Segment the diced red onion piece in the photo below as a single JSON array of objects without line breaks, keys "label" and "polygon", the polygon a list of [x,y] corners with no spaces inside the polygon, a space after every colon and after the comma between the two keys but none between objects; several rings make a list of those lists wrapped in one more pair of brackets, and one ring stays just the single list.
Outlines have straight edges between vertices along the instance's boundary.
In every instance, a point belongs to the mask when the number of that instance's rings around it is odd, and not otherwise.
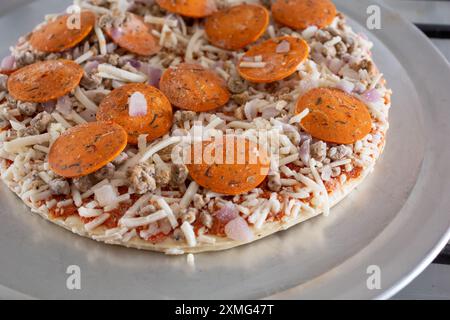
[{"label": "diced red onion piece", "polygon": [[117,28],[115,27],[113,28],[112,28],[111,32],[111,36],[113,39],[117,39],[121,37],[123,33],[122,29],[121,28]]},{"label": "diced red onion piece", "polygon": [[363,84],[359,82],[355,84],[355,87],[353,91],[356,93],[361,94],[365,92],[366,90],[366,86]]},{"label": "diced red onion piece", "polygon": [[72,109],[72,104],[70,99],[69,96],[63,96],[58,99],[56,103],[56,110],[65,115],[67,115],[71,113]]},{"label": "diced red onion piece", "polygon": [[220,222],[223,224],[225,224],[239,216],[239,214],[238,210],[234,204],[230,202],[226,204],[220,209],[214,213],[214,217]]},{"label": "diced red onion piece", "polygon": [[226,224],[225,229],[225,233],[227,237],[233,240],[243,242],[248,242],[252,240],[253,240],[254,236],[247,223],[246,220],[241,217],[237,217]]},{"label": "diced red onion piece", "polygon": [[142,93],[138,92],[135,92],[130,96],[129,101],[129,115],[132,117],[143,116],[147,115],[147,101],[145,97]]},{"label": "diced red onion piece", "polygon": [[91,61],[89,61],[85,64],[84,69],[86,73],[92,73],[93,70],[97,69],[97,68],[99,64],[99,62],[95,60]]},{"label": "diced red onion piece", "polygon": [[336,58],[329,60],[327,64],[330,71],[334,73],[334,74],[338,74],[340,70],[344,65],[344,62]]},{"label": "diced red onion piece", "polygon": [[290,43],[288,41],[284,40],[277,45],[276,49],[276,53],[288,53],[290,50]]},{"label": "diced red onion piece", "polygon": [[150,71],[148,83],[153,86],[157,88],[159,88],[160,81],[163,73],[161,69],[157,68],[152,68],[151,73]]},{"label": "diced red onion piece", "polygon": [[114,202],[118,196],[117,191],[112,185],[108,184],[107,184],[95,190],[95,199],[99,204],[99,205],[103,207]]},{"label": "diced red onion piece", "polygon": [[146,63],[142,63],[139,69],[143,73],[148,76],[148,84],[153,86],[159,89],[159,85],[162,74],[163,73],[161,69],[159,68],[154,67]]},{"label": "diced red onion piece", "polygon": [[44,103],[42,103],[43,110],[49,113],[52,113],[54,111],[56,104],[56,100],[52,100]]},{"label": "diced red onion piece", "polygon": [[88,122],[95,122],[96,120],[96,114],[90,110],[89,109],[85,109],[85,110],[79,113],[79,114],[82,118]]},{"label": "diced red onion piece", "polygon": [[133,68],[137,69],[141,68],[142,63],[138,60],[134,59],[131,59],[128,61]]},{"label": "diced red onion piece", "polygon": [[371,103],[375,103],[381,100],[381,96],[377,89],[371,89],[366,91],[362,94],[362,97],[366,102]]},{"label": "diced red onion piece", "polygon": [[0,70],[12,70],[14,69],[15,61],[16,63],[14,56],[10,55],[2,59],[0,66]]}]

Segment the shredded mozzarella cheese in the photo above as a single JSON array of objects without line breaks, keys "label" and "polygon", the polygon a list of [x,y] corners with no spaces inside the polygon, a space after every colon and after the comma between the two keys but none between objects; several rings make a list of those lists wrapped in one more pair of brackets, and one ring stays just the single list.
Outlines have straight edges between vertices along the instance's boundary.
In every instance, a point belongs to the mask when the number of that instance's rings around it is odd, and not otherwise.
[{"label": "shredded mozzarella cheese", "polygon": [[97,112],[98,107],[97,106],[97,105],[88,98],[84,92],[80,87],[77,87],[75,90],[74,95],[77,100],[87,109],[93,112]]},{"label": "shredded mozzarella cheese", "polygon": [[144,82],[148,80],[148,78],[146,75],[142,74],[133,73],[119,68],[117,68],[109,64],[100,64],[98,67],[98,71],[107,78],[110,77],[111,79],[118,80],[125,82],[133,82],[140,83]]},{"label": "shredded mozzarella cheese", "polygon": [[4,150],[10,153],[18,152],[23,148],[31,145],[35,145],[42,144],[50,141],[50,134],[48,133],[44,133],[44,134],[19,138],[16,139],[11,141],[5,142],[3,145]]},{"label": "shredded mozzarella cheese", "polygon": [[107,53],[106,40],[103,32],[101,28],[100,28],[97,23],[94,28],[94,31],[97,37],[99,43],[100,53],[103,56],[107,55]]},{"label": "shredded mozzarella cheese", "polygon": [[122,218],[119,222],[120,225],[130,228],[134,228],[142,226],[145,226],[158,221],[167,217],[167,215],[166,211],[162,210],[161,210],[154,213],[144,217],[132,218]]},{"label": "shredded mozzarella cheese", "polygon": [[85,225],[85,230],[87,231],[91,231],[95,229],[100,226],[109,219],[110,215],[111,214],[105,213],[103,213],[103,214],[97,217],[93,220]]},{"label": "shredded mozzarella cheese", "polygon": [[185,237],[186,241],[190,247],[195,247],[197,244],[196,238],[192,225],[185,221],[180,227]]}]

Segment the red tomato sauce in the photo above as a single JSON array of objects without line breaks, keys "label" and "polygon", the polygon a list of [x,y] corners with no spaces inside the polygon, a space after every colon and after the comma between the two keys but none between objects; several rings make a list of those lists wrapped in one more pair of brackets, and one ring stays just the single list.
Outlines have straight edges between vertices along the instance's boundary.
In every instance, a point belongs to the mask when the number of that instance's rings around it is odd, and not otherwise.
[{"label": "red tomato sauce", "polygon": [[351,171],[346,173],[347,179],[354,179],[358,178],[361,174],[362,172],[362,168],[360,167],[354,167]]}]

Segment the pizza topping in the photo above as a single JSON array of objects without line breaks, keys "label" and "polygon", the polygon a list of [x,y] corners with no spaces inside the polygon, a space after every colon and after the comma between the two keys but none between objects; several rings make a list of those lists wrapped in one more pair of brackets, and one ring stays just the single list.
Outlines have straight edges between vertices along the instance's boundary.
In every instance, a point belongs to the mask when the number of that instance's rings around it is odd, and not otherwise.
[{"label": "pizza topping", "polygon": [[327,145],[323,141],[319,141],[317,142],[312,144],[310,154],[311,152],[311,157],[317,161],[321,162],[324,160],[325,160],[327,153]]},{"label": "pizza topping", "polygon": [[133,168],[130,173],[130,180],[133,187],[138,194],[144,194],[148,192],[153,192],[157,187],[156,183],[155,174],[155,165],[145,162],[140,163]]},{"label": "pizza topping", "polygon": [[2,59],[0,65],[0,74],[3,70],[3,72],[8,72],[15,69],[14,68],[16,63],[14,56],[10,55]]},{"label": "pizza topping", "polygon": [[225,83],[221,78],[212,71],[206,69],[199,65],[193,64],[182,64],[168,69],[163,75],[161,79],[160,86],[161,91],[164,92],[174,106],[184,109],[200,112],[213,110],[226,104],[229,100],[230,96]]},{"label": "pizza topping", "polygon": [[187,164],[191,177],[200,185],[214,192],[230,195],[235,195],[245,193],[257,187],[266,178],[269,168],[269,159],[266,151],[262,147],[251,141],[244,138],[240,138],[233,136],[226,136],[222,139],[215,139],[212,141],[205,141],[196,145],[191,148],[191,163]]},{"label": "pizza topping", "polygon": [[[92,176],[98,181],[102,181],[105,179],[112,179],[114,176],[115,169],[115,165],[113,163],[109,163],[105,165],[105,166],[98,170],[93,173]],[[114,160],[115,161],[117,158]]]},{"label": "pizza topping", "polygon": [[117,190],[112,185],[108,184],[105,185],[99,188],[94,191],[95,197],[95,199],[100,206],[104,207],[111,204],[115,202],[118,196]]},{"label": "pizza topping", "polygon": [[5,92],[7,89],[7,84],[8,76],[3,74],[2,75],[0,71],[0,92]]},{"label": "pizza topping", "polygon": [[82,192],[86,192],[90,190],[94,184],[95,183],[92,176],[90,175],[86,175],[88,176],[84,176],[77,178],[72,179],[72,183],[77,191]]},{"label": "pizza topping", "polygon": [[30,43],[33,48],[39,51],[48,53],[61,52],[65,51],[76,46],[88,36],[93,29],[96,22],[96,17],[94,13],[88,11],[84,11],[80,13],[79,19],[73,19],[73,15],[67,14],[61,16],[47,23],[33,32],[29,40]]},{"label": "pizza topping", "polygon": [[228,202],[225,205],[213,214],[214,219],[218,220],[221,224],[225,225],[226,224],[230,221],[238,217],[239,216],[239,212],[235,204]]},{"label": "pizza topping", "polygon": [[35,114],[37,110],[37,105],[36,103],[28,102],[19,102],[18,101],[17,108],[21,114],[27,116],[31,116]]},{"label": "pizza topping", "polygon": [[130,96],[129,101],[129,116],[132,117],[141,116],[145,116],[147,113],[147,107],[148,109],[147,101],[145,97],[142,93],[138,92],[135,92]]},{"label": "pizza topping", "polygon": [[[149,79],[147,76],[141,73],[128,71],[105,63],[106,64],[100,64],[97,69],[99,70],[97,75],[102,78],[109,79],[121,82],[133,82],[140,83],[145,82]],[[112,84],[111,82],[111,87],[113,87]]]},{"label": "pizza topping", "polygon": [[362,99],[368,103],[375,103],[379,101],[380,101],[381,97],[380,93],[375,89],[371,89],[366,91],[362,94]]},{"label": "pizza topping", "polygon": [[128,13],[124,22],[118,27],[111,25],[105,28],[107,35],[119,46],[133,53],[143,56],[150,56],[156,54],[161,49],[157,42],[152,34],[152,27],[144,22],[142,18],[133,14]]},{"label": "pizza topping", "polygon": [[247,221],[241,217],[237,217],[226,224],[224,230],[227,237],[233,240],[241,242],[248,242],[253,240],[254,236],[248,225]]},{"label": "pizza topping", "polygon": [[86,231],[90,231],[94,230],[105,223],[110,217],[111,215],[108,213],[104,213],[102,214],[91,221],[85,224],[85,226],[84,226]]},{"label": "pizza topping", "polygon": [[[77,222],[81,215],[92,215],[81,219],[89,232],[102,225],[92,237],[97,240],[125,243],[134,238],[156,243],[171,237],[171,241],[187,242],[214,245],[217,236],[246,242],[245,233],[234,233],[234,220],[242,220],[246,225],[237,223],[244,229],[249,226],[259,228],[270,222],[288,223],[303,214],[313,214],[320,209],[328,213],[329,201],[327,194],[359,175],[376,160],[384,137],[390,93],[370,56],[370,42],[351,31],[339,14],[335,22],[320,31],[313,25],[300,32],[271,23],[266,34],[275,42],[268,57],[296,55],[296,47],[287,38],[303,38],[311,49],[311,55],[294,67],[292,75],[270,83],[243,78],[239,69],[263,74],[272,62],[262,53],[249,54],[226,51],[220,43],[213,40],[215,35],[233,45],[242,39],[250,40],[261,27],[264,14],[259,15],[250,25],[244,17],[233,25],[227,24],[226,12],[233,11],[232,7],[201,21],[195,21],[170,14],[166,15],[158,7],[137,5],[133,12],[148,29],[155,41],[146,43],[153,48],[155,44],[163,49],[148,56],[138,54],[117,45],[112,38],[121,39],[127,20],[134,21],[124,9],[117,11],[116,4],[106,4],[84,7],[102,15],[93,35],[87,37],[70,51],[48,54],[34,51],[25,37],[11,51],[15,69],[40,61],[63,58],[73,60],[86,72],[75,89],[58,98],[43,102],[15,100],[7,90],[7,74],[0,75],[0,140],[4,144],[0,154],[5,167],[1,176],[13,189],[20,190],[20,197],[34,202],[40,211],[48,210],[51,218]],[[95,119],[96,112],[103,99],[125,84],[138,82],[159,86],[162,70],[177,68],[183,60],[219,76],[221,92],[229,90],[234,96],[213,108],[214,112],[178,110],[165,135],[147,142],[148,133],[136,132],[137,145],[130,143],[119,155],[88,175],[70,179],[62,179],[49,167],[48,156],[53,144],[64,131]],[[185,165],[175,164],[175,160],[188,142],[197,141],[196,129],[202,129],[206,140],[234,130],[233,134],[258,142],[259,132],[265,132],[278,143],[262,144],[271,158],[270,171],[263,166],[262,182],[250,190],[230,196],[198,184]],[[314,110],[309,107],[290,117],[295,100],[312,90],[323,87],[339,88],[366,103],[371,115],[372,132],[354,143],[342,144],[329,142],[306,133],[302,125]],[[127,118],[143,119],[151,113],[152,104],[141,90],[132,89],[124,100],[124,114]],[[232,176],[252,176],[252,170],[243,173],[236,169],[246,165],[231,164],[227,178],[232,186],[245,184]],[[190,97],[195,107],[199,101],[191,92],[205,95],[196,83],[204,83],[202,77],[190,82],[193,91],[186,94],[182,102]],[[233,18],[260,11],[258,6],[246,4]],[[223,20],[220,30],[208,29],[206,20],[215,21]],[[248,30],[232,38],[224,37],[243,25]],[[281,65],[267,78],[271,79],[286,68]],[[216,174],[216,184],[227,184]],[[112,37],[104,36],[102,30],[110,30]],[[124,214],[126,224],[117,225]],[[184,230],[177,223],[186,223]]]},{"label": "pizza topping", "polygon": [[288,41],[284,40],[280,42],[276,48],[276,53],[288,53],[290,50],[290,43]]},{"label": "pizza topping", "polygon": [[193,228],[192,225],[185,221],[181,226],[181,228],[180,228],[183,233],[184,237],[185,237],[186,241],[190,247],[195,247],[197,243],[195,233]]},{"label": "pizza topping", "polygon": [[170,185],[175,186],[179,186],[185,183],[186,180],[189,174],[187,167],[183,164],[173,164],[171,168],[171,172]]},{"label": "pizza topping", "polygon": [[301,121],[300,126],[314,137],[329,142],[343,144],[353,143],[365,137],[371,130],[371,118],[366,105],[356,98],[338,89],[324,88],[318,88],[309,91],[297,101],[296,113],[300,113],[307,108],[310,110],[308,115]]},{"label": "pizza topping", "polygon": [[127,141],[127,135],[123,128],[116,124],[107,122],[94,122],[73,127],[64,132],[54,143],[50,148],[49,157],[49,164],[52,171],[64,177],[73,178],[85,176],[98,170],[111,161],[122,152],[126,145]]},{"label": "pizza topping", "polygon": [[331,24],[337,13],[335,5],[329,0],[276,0],[271,8],[274,19],[279,23],[295,29],[303,30],[311,26],[315,26],[319,28],[324,28]]},{"label": "pizza topping", "polygon": [[343,145],[339,145],[335,147],[331,147],[328,152],[328,156],[331,160],[336,161],[341,160],[352,155],[352,150],[349,146]]},{"label": "pizza topping", "polygon": [[277,192],[280,191],[282,186],[280,174],[279,172],[275,172],[268,175],[268,186],[269,190]]},{"label": "pizza topping", "polygon": [[243,5],[234,6],[217,12],[207,18],[205,22],[205,30],[209,41],[218,47],[230,50],[238,50],[255,41],[263,35],[269,23],[269,12],[263,7],[259,5],[249,4],[241,4]]},{"label": "pizza topping", "polygon": [[3,147],[3,149],[7,152],[12,153],[16,153],[21,151],[24,147],[43,144],[49,142],[49,141],[51,137],[49,133],[43,133],[45,134],[36,135],[32,135],[24,137],[13,139],[14,140],[4,142]]},{"label": "pizza topping", "polygon": [[48,186],[49,184],[50,190],[51,190],[53,195],[66,195],[70,194],[70,186],[68,182],[66,180],[62,179],[55,179],[50,181],[49,180]]},{"label": "pizza topping", "polygon": [[[281,38],[270,39],[260,44],[252,46],[241,59],[239,63],[238,70],[242,77],[249,81],[259,83],[268,83],[277,81],[288,77],[296,71],[299,65],[307,59],[309,52],[308,44],[304,40],[290,36],[280,37]],[[289,43],[289,51],[285,52],[280,52],[279,46],[286,47]]]},{"label": "pizza topping", "polygon": [[[168,132],[172,125],[172,108],[167,98],[157,89],[148,85],[135,83],[124,85],[114,90],[104,99],[100,105],[96,116],[98,121],[112,121],[122,126],[128,134],[128,143],[137,144],[139,135],[147,134],[147,141],[151,141],[162,136]],[[137,93],[145,97],[146,103],[145,107],[142,97],[136,99],[140,99],[135,101]],[[144,106],[146,110],[144,115]]]},{"label": "pizza topping", "polygon": [[195,18],[200,18],[205,17],[217,11],[217,8],[214,0],[156,0],[157,3],[164,9],[170,12],[182,15],[183,16]]},{"label": "pizza topping", "polygon": [[66,60],[52,60],[48,61],[38,62],[22,68],[12,74],[8,80],[8,84],[9,94],[13,97],[18,100],[29,102],[45,102],[59,98],[69,93],[77,87],[83,75],[83,69],[77,64],[72,61]]}]

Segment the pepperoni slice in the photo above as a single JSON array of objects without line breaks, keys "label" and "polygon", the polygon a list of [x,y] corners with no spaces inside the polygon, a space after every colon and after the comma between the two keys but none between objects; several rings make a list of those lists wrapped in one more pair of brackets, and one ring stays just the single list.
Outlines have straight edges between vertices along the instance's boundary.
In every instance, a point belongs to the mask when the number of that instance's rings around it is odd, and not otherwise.
[{"label": "pepperoni slice", "polygon": [[216,138],[211,141],[198,142],[191,147],[190,159],[186,161],[189,172],[192,179],[205,188],[218,193],[229,195],[236,195],[246,193],[252,190],[261,184],[267,176],[270,164],[270,160],[266,150],[256,143],[242,137],[232,136],[224,136],[222,139]]},{"label": "pepperoni slice", "polygon": [[285,25],[294,29],[298,29],[302,30],[307,28],[310,26],[316,26],[319,28],[325,28],[331,24],[337,13],[335,5],[329,0],[277,0],[272,6],[271,10],[274,18],[279,23]]},{"label": "pepperoni slice", "polygon": [[24,67],[18,70],[11,75],[8,80],[8,87],[10,95],[14,98],[21,101],[41,103],[57,99],[67,94],[76,88],[80,82],[84,72],[83,68],[74,62],[67,60],[49,60],[35,63]]},{"label": "pepperoni slice", "polygon": [[333,88],[317,88],[309,91],[298,100],[296,107],[296,112],[299,113],[308,108],[310,113],[301,121],[300,126],[314,137],[328,142],[340,144],[351,144],[363,138],[371,132],[371,117],[367,107],[363,102],[341,90]]},{"label": "pepperoni slice", "polygon": [[216,46],[229,50],[238,50],[259,39],[264,33],[269,23],[269,13],[267,9],[260,5],[248,4],[243,4],[222,10],[213,14],[206,19],[205,26],[205,31],[210,42]]},{"label": "pepperoni slice", "polygon": [[[102,101],[97,112],[96,118],[100,121],[111,121],[116,123],[123,127],[128,135],[128,142],[131,144],[137,144],[139,135],[147,134],[147,141],[151,141],[164,135],[169,131],[172,125],[172,108],[169,101],[161,91],[149,85],[138,83],[131,83],[118,88],[114,90]],[[147,110],[145,115],[135,116],[130,116],[130,110],[129,103],[130,97],[135,93],[139,93],[143,95],[147,103]]]},{"label": "pepperoni slice", "polygon": [[205,17],[218,10],[214,0],[156,0],[160,7],[170,12],[182,15],[183,16],[195,18],[200,18]]},{"label": "pepperoni slice", "polygon": [[71,15],[67,14],[60,16],[54,20],[47,23],[37,30],[32,33],[29,42],[33,48],[39,51],[48,53],[57,52],[62,52],[74,47],[82,41],[89,35],[96,23],[96,18],[95,14],[89,11],[84,11],[80,13],[79,26],[76,21],[71,20],[76,14]]},{"label": "pepperoni slice", "polygon": [[268,40],[260,44],[252,46],[241,59],[238,66],[238,70],[241,76],[250,82],[261,83],[269,83],[281,80],[293,74],[299,65],[306,60],[309,54],[309,46],[304,40],[289,36],[286,36]]},{"label": "pepperoni slice", "polygon": [[65,131],[53,144],[50,149],[48,158],[50,169],[60,176],[71,178],[85,176],[98,170],[113,160],[123,151],[127,144],[127,135],[124,129],[120,126],[114,123],[104,122],[91,122],[73,127]]},{"label": "pepperoni slice", "polygon": [[160,51],[161,48],[151,33],[152,29],[150,25],[144,22],[142,18],[134,14],[128,13],[126,19],[121,27],[110,27],[105,29],[105,31],[110,38],[119,46],[128,51],[143,56],[149,56],[155,54]]},{"label": "pepperoni slice", "polygon": [[163,74],[160,83],[160,89],[169,99],[174,106],[184,109],[199,112],[210,111],[226,104],[230,98],[230,94],[227,88],[225,81],[214,72],[206,69],[199,65],[195,64],[187,64],[185,63],[169,69]]}]

